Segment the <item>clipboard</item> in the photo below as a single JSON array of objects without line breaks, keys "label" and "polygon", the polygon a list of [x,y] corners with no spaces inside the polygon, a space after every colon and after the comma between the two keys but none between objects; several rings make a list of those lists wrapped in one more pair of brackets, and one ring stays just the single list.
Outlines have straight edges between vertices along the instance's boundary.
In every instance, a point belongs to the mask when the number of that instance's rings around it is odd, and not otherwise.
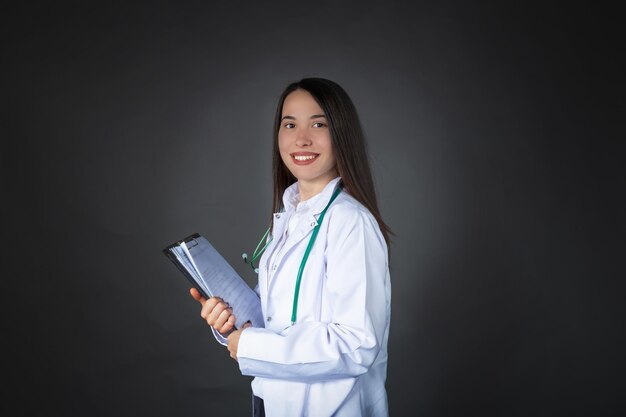
[{"label": "clipboard", "polygon": [[207,299],[214,296],[220,297],[230,305],[236,318],[235,328],[241,328],[249,320],[253,327],[264,327],[264,323],[261,306],[260,299],[256,292],[244,281],[232,267],[210,243],[206,238],[197,232],[167,246],[162,251],[182,273],[191,284]]},{"label": "clipboard", "polygon": [[172,249],[181,245],[181,243],[192,244],[192,247],[197,245],[198,243],[196,239],[200,237],[199,233],[195,233],[187,237],[169,245],[162,251],[174,264],[183,274],[187,278],[191,284],[203,297],[207,299],[211,297],[202,287],[198,281],[194,277],[187,268],[186,268],[179,262]]}]

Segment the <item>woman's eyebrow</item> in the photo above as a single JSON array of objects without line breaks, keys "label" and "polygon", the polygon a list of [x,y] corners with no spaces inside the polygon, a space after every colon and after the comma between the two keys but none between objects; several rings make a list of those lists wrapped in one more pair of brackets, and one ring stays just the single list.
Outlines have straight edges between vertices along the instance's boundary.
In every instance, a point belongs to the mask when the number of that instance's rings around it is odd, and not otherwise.
[{"label": "woman's eyebrow", "polygon": [[[321,118],[325,118],[325,115],[323,114],[316,114],[311,116],[310,115],[310,119]],[[295,120],[297,119],[293,116],[289,115],[286,115],[281,118],[281,121],[287,119],[291,120]]]}]

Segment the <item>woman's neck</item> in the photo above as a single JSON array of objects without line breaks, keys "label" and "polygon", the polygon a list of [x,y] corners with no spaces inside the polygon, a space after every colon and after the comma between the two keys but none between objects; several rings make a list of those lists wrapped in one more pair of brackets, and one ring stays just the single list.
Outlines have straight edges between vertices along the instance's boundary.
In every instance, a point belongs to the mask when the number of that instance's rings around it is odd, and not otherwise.
[{"label": "woman's neck", "polygon": [[313,197],[323,191],[326,186],[330,181],[334,179],[338,175],[333,175],[324,178],[320,178],[310,181],[302,180],[298,180],[298,186],[300,201],[301,202],[305,201]]}]

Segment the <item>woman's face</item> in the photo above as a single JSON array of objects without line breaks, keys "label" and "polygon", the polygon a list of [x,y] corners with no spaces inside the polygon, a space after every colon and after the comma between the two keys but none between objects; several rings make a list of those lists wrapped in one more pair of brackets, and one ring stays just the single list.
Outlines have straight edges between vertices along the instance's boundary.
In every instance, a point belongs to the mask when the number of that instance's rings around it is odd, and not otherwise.
[{"label": "woman's face", "polygon": [[278,142],[281,158],[289,170],[301,183],[305,182],[311,185],[323,186],[337,176],[335,158],[333,152],[331,136],[326,117],[315,99],[305,90],[298,89],[288,95],[284,101],[280,128],[278,134]]}]

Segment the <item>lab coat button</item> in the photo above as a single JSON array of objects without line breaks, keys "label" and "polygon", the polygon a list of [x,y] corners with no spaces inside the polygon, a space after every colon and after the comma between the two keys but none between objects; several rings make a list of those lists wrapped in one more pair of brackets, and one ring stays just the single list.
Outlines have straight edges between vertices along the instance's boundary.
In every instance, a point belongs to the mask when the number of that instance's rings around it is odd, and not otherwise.
[{"label": "lab coat button", "polygon": [[270,317],[269,315],[266,319],[267,322],[270,322],[272,319],[271,315]]},{"label": "lab coat button", "polygon": [[273,270],[276,270],[277,269],[277,265],[274,265],[273,268]]},{"label": "lab coat button", "polygon": [[317,224],[314,222],[313,222],[311,223],[311,227],[313,227]]},{"label": "lab coat button", "polygon": [[276,214],[275,217],[276,219],[280,219],[280,214]]}]

